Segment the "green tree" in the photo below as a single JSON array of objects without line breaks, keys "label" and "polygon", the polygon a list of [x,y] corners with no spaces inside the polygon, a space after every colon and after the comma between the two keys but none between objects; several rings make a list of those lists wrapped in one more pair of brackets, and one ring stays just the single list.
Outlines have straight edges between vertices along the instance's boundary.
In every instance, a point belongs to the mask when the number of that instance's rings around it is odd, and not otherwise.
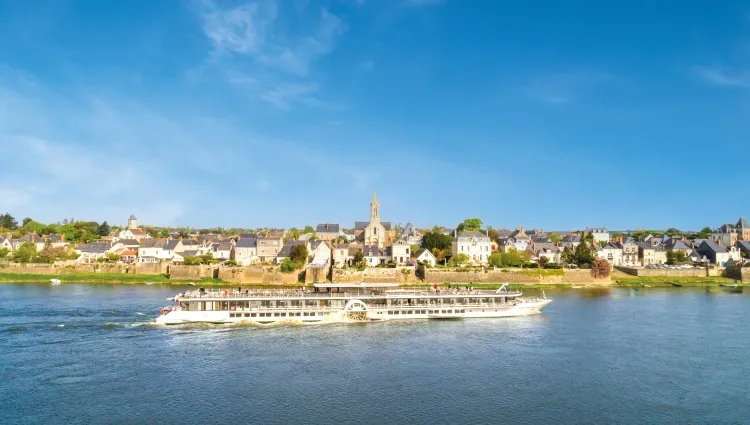
[{"label": "green tree", "polygon": [[451,250],[452,246],[452,239],[450,236],[437,232],[428,232],[423,235],[422,247],[431,250],[438,249],[443,251],[447,251]]},{"label": "green tree", "polygon": [[488,265],[492,267],[503,267],[503,256],[502,254],[498,252],[499,253],[494,253],[489,256],[488,259]]},{"label": "green tree", "polygon": [[27,217],[22,220],[22,227],[25,227],[29,222],[34,221],[31,218]]},{"label": "green tree", "polygon": [[459,224],[457,228],[457,232],[468,231],[480,231],[482,224],[482,220],[479,218],[466,218],[463,222]]},{"label": "green tree", "polygon": [[507,253],[502,254],[502,260],[503,266],[512,267],[518,267],[522,266],[525,261],[524,257],[521,252],[519,252],[515,249],[509,249]]},{"label": "green tree", "polygon": [[491,241],[496,241],[500,236],[498,231],[493,228],[488,226],[487,233],[488,231],[488,236],[490,237]]},{"label": "green tree", "polygon": [[541,256],[538,261],[539,266],[543,268],[549,263],[549,258],[544,256]]},{"label": "green tree", "polygon": [[307,234],[310,233],[315,233],[315,229],[311,226],[310,225],[306,225],[303,231],[303,233]]},{"label": "green tree", "polygon": [[34,262],[43,263],[53,263],[55,259],[54,252],[53,254],[51,243],[49,240],[46,240],[42,251],[37,254],[34,259]]},{"label": "green tree", "polygon": [[15,262],[26,263],[32,262],[32,260],[36,257],[37,253],[36,245],[31,242],[24,242],[18,249],[14,251],[12,257]]},{"label": "green tree", "polygon": [[696,234],[696,238],[703,239],[710,239],[712,234],[712,229],[709,227],[704,227],[702,230],[697,233]]},{"label": "green tree", "polygon": [[108,262],[119,262],[120,260],[120,256],[116,253],[110,253],[106,255],[106,258]]},{"label": "green tree", "polygon": [[576,248],[574,254],[574,261],[579,267],[584,268],[590,268],[596,258],[596,254],[589,242],[582,241]]},{"label": "green tree", "polygon": [[293,262],[301,264],[307,264],[308,254],[309,256],[308,250],[305,244],[300,244],[292,247],[290,254],[290,258]]},{"label": "green tree", "polygon": [[231,267],[234,267],[238,265],[237,261],[233,260],[229,259],[231,260],[227,260],[222,263],[223,265]]},{"label": "green tree", "polygon": [[355,254],[353,258],[354,264],[357,266],[361,266],[364,260],[364,255],[362,250],[360,248]]},{"label": "green tree", "polygon": [[562,236],[558,234],[551,234],[550,233],[549,238],[553,243],[557,244],[562,240]]},{"label": "green tree", "polygon": [[110,232],[110,227],[105,220],[98,228],[96,234],[99,236],[108,236]]},{"label": "green tree", "polygon": [[0,248],[0,259],[3,259],[7,257],[10,252],[11,251],[7,248]]},{"label": "green tree", "polygon": [[676,265],[683,264],[687,262],[687,257],[684,251],[667,251],[667,265]]},{"label": "green tree", "polygon": [[683,234],[679,229],[673,228],[668,228],[665,233],[669,236],[672,237],[680,236]]},{"label": "green tree", "polygon": [[416,245],[410,245],[410,257],[412,257],[416,256],[416,254],[421,248],[420,246]]},{"label": "green tree", "polygon": [[462,253],[458,253],[452,257],[451,258],[448,262],[450,266],[463,266],[469,264],[470,260],[470,257],[466,254]]},{"label": "green tree", "polygon": [[18,224],[14,217],[9,214],[10,213],[7,213],[0,215],[0,228],[5,228],[11,230],[15,230],[18,226],[17,227]]},{"label": "green tree", "polygon": [[280,271],[284,273],[291,273],[299,269],[301,266],[300,264],[293,261],[289,258],[285,258],[280,264]]}]

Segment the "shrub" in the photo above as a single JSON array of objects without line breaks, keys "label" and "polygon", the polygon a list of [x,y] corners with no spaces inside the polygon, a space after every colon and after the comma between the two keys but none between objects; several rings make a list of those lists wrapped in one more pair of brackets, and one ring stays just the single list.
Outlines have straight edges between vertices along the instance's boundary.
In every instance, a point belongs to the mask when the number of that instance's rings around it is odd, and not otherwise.
[{"label": "shrub", "polygon": [[228,260],[223,263],[225,266],[234,267],[238,265],[238,263],[234,260]]},{"label": "shrub", "polygon": [[471,261],[468,255],[462,253],[458,253],[452,257],[451,258],[448,263],[451,266],[462,266],[467,264]]},{"label": "shrub", "polygon": [[301,264],[299,263],[293,262],[291,259],[287,258],[281,262],[280,267],[280,271],[283,273],[290,273],[294,272],[300,268],[301,268]]},{"label": "shrub", "polygon": [[544,265],[545,270],[546,269],[562,269],[562,265],[555,263],[548,263]]},{"label": "shrub", "polygon": [[609,262],[606,259],[600,258],[593,261],[592,266],[592,275],[596,278],[604,278],[609,277],[611,272],[612,268]]}]

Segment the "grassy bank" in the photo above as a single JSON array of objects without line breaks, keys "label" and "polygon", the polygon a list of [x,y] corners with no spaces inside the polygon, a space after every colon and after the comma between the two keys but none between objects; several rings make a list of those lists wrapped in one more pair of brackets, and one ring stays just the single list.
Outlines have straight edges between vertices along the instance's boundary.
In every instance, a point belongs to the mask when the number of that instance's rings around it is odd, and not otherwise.
[{"label": "grassy bank", "polygon": [[53,278],[58,279],[62,282],[75,283],[110,284],[116,283],[129,284],[144,284],[148,282],[167,284],[184,284],[188,282],[193,282],[205,285],[235,285],[218,279],[204,278],[205,279],[181,280],[171,279],[166,275],[147,275],[112,273],[91,273],[57,274],[58,275],[47,274],[0,273],[0,283],[47,283]]},{"label": "grassy bank", "polygon": [[723,284],[736,284],[741,285],[741,283],[734,279],[723,277],[671,277],[667,276],[659,277],[653,277],[618,277],[613,280],[613,285],[621,287],[672,287],[676,286],[693,287],[702,287],[719,286]]}]

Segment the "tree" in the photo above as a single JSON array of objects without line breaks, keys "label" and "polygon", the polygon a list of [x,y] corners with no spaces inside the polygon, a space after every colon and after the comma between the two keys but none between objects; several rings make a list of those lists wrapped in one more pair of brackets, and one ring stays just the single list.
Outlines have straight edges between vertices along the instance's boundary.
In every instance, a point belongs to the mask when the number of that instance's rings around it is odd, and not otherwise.
[{"label": "tree", "polygon": [[452,239],[450,236],[437,232],[427,232],[423,237],[422,243],[422,247],[430,250],[431,251],[435,249],[446,251],[451,250],[452,246]]},{"label": "tree", "polygon": [[709,239],[711,238],[712,230],[710,227],[704,227],[702,230],[697,233],[696,234],[696,238],[703,239]]},{"label": "tree", "polygon": [[295,271],[300,268],[300,264],[294,262],[289,258],[285,258],[280,264],[280,271],[284,273],[291,273]]},{"label": "tree", "polygon": [[22,220],[22,227],[25,227],[29,222],[34,221],[31,218],[27,217]]},{"label": "tree", "polygon": [[502,254],[502,262],[503,266],[514,267],[518,267],[522,266],[525,261],[520,252],[515,249],[509,249],[507,253]]},{"label": "tree", "polygon": [[3,259],[7,257],[10,252],[11,251],[7,248],[0,248],[0,259]]},{"label": "tree", "polygon": [[437,262],[441,262],[445,260],[446,254],[447,251],[436,248],[433,248],[431,251]]},{"label": "tree", "polygon": [[679,236],[683,234],[679,229],[673,228],[668,228],[665,233],[669,236],[672,237],[674,237]]},{"label": "tree", "polygon": [[490,236],[491,241],[495,241],[500,238],[499,232],[491,227],[488,227],[487,231],[489,238]]},{"label": "tree", "polygon": [[116,253],[108,253],[106,257],[108,262],[116,262],[120,261],[120,255]]},{"label": "tree", "polygon": [[558,234],[551,234],[550,233],[549,238],[553,243],[557,244],[562,240],[562,236]]},{"label": "tree", "polygon": [[549,258],[544,256],[541,256],[538,261],[539,266],[543,268],[549,263]]},{"label": "tree", "polygon": [[359,266],[363,263],[364,259],[364,255],[362,250],[360,248],[355,254],[353,258],[354,262],[355,265]]},{"label": "tree", "polygon": [[687,257],[684,251],[673,251],[671,250],[666,252],[667,258],[667,265],[674,265],[683,264],[687,262]]},{"label": "tree", "polygon": [[587,242],[583,241],[576,248],[574,254],[574,261],[579,267],[584,268],[588,268],[593,264],[596,257],[591,245]]},{"label": "tree", "polygon": [[459,253],[451,257],[451,258],[448,263],[452,266],[463,266],[469,263],[470,259],[468,255],[463,253]]},{"label": "tree", "polygon": [[293,262],[301,264],[307,264],[308,254],[309,256],[308,250],[305,244],[300,244],[292,247],[290,254],[290,258]]},{"label": "tree", "polygon": [[592,270],[592,273],[595,278],[605,278],[609,276],[613,267],[610,264],[606,259],[602,258],[598,258],[593,261],[591,266]]},{"label": "tree", "polygon": [[231,260],[227,260],[222,263],[225,266],[234,267],[238,265],[237,261],[233,260],[229,259]]},{"label": "tree", "polygon": [[500,253],[492,253],[488,258],[488,265],[492,267],[502,267],[503,265],[503,255]]},{"label": "tree", "polygon": [[28,263],[32,261],[36,256],[37,252],[36,245],[31,242],[24,242],[18,249],[13,252],[12,259],[16,262],[24,263]]},{"label": "tree", "polygon": [[108,236],[110,232],[110,227],[105,220],[98,228],[96,234],[100,236]]},{"label": "tree", "polygon": [[482,220],[479,218],[466,218],[463,222],[459,224],[457,228],[457,232],[468,231],[480,231],[482,224]]},{"label": "tree", "polygon": [[0,215],[0,228],[5,228],[11,230],[15,230],[18,226],[17,227],[18,224],[14,217],[9,214],[10,213],[7,213]]},{"label": "tree", "polygon": [[416,256],[416,254],[421,248],[420,246],[416,245],[410,245],[410,257],[412,257]]},{"label": "tree", "polygon": [[315,229],[311,226],[310,225],[306,225],[303,231],[303,233],[307,234],[308,233],[315,233]]}]

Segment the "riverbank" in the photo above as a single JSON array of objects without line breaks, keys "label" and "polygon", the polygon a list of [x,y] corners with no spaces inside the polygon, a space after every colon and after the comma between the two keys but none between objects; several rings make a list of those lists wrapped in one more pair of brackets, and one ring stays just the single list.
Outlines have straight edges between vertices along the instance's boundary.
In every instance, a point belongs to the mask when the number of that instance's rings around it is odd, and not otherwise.
[{"label": "riverbank", "polygon": [[[174,279],[166,275],[147,275],[112,273],[81,273],[52,275],[44,274],[0,273],[0,283],[48,283],[52,277],[64,283],[105,284],[144,284],[149,283],[183,285],[189,283],[194,283],[206,286],[245,287],[296,287],[306,285],[300,282],[290,284],[246,283],[239,284],[211,278],[193,279]],[[626,277],[618,276],[609,284],[557,283],[511,283],[510,288],[540,288],[591,288],[624,287],[711,287],[732,284],[743,285],[736,280],[722,277]],[[466,283],[444,283],[438,284],[439,288],[444,288],[469,285],[479,289],[499,289],[504,282],[482,283],[464,282]],[[422,283],[402,285],[412,287],[432,287],[434,284]]]}]

